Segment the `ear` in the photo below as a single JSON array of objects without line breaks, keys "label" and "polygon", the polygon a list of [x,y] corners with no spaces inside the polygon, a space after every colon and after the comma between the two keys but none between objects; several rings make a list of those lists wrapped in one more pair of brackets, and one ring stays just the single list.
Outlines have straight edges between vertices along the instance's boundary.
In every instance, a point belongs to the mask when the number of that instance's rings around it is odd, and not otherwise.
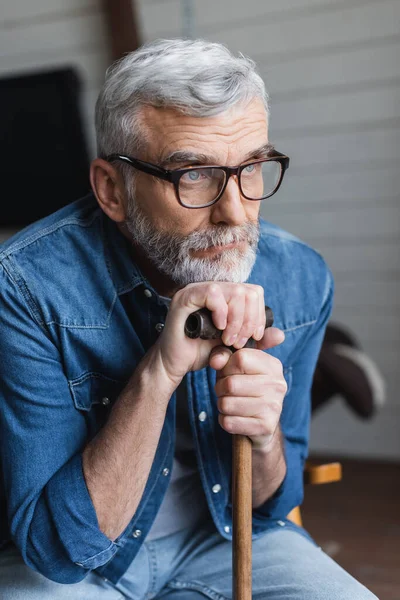
[{"label": "ear", "polygon": [[90,169],[90,180],[92,189],[100,206],[105,213],[113,220],[120,223],[124,222],[126,218],[126,196],[122,177],[118,170],[110,163],[100,158],[96,158],[91,162]]}]

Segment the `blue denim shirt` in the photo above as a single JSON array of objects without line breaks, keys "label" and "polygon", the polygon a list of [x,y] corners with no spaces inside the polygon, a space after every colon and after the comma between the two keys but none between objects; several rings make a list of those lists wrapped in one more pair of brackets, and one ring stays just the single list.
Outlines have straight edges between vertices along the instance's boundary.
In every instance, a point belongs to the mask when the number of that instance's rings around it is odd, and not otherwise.
[{"label": "blue denim shirt", "polygon": [[[0,247],[0,510],[1,542],[13,541],[30,567],[51,579],[62,583],[78,582],[93,568],[115,583],[134,559],[153,522],[168,485],[174,450],[175,394],[171,397],[153,465],[140,503],[125,531],[113,542],[100,529],[82,471],[82,450],[105,422],[114,402],[148,348],[156,341],[168,308],[133,263],[126,240],[90,194],[18,233]],[[293,236],[262,220],[258,256],[249,281],[264,286],[266,303],[274,310],[275,324],[287,334],[283,344],[269,351],[281,360],[288,385],[281,420],[288,473],[274,496],[253,512],[253,535],[255,539],[272,528],[290,524],[285,515],[303,500],[303,467],[307,452],[312,377],[332,305],[333,283],[329,269],[319,254]],[[218,425],[214,370],[207,368],[186,374],[190,418],[200,475],[212,518],[221,535],[231,540],[231,437]]]}]

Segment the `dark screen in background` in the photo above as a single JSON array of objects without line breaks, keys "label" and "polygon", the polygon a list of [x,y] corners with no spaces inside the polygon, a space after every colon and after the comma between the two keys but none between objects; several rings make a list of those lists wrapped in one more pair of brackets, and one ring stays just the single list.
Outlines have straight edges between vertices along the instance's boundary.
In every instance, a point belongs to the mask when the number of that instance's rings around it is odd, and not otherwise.
[{"label": "dark screen in background", "polygon": [[90,190],[89,177],[89,160],[80,107],[80,83],[77,73],[71,68],[31,74],[24,74],[0,79],[0,155],[1,193],[0,227],[21,227],[49,214],[84,195]]}]

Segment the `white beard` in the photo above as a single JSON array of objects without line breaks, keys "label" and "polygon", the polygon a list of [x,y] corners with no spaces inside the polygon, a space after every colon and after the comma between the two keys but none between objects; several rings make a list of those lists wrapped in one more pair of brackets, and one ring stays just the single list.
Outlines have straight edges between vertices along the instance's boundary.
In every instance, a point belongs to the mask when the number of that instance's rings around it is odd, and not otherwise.
[{"label": "white beard", "polygon": [[[159,271],[168,277],[179,286],[185,286],[190,283],[209,281],[224,281],[238,283],[243,283],[248,279],[256,259],[256,254],[259,237],[259,223],[247,223],[242,226],[217,226],[207,231],[195,231],[186,236],[157,230],[149,217],[140,209],[135,201],[131,199],[129,205],[129,213],[125,224],[130,234],[133,243],[139,245],[147,257]],[[247,241],[246,250],[241,250],[237,248],[226,250],[211,258],[197,258],[191,256],[191,251],[204,250],[210,247],[240,242]]]}]

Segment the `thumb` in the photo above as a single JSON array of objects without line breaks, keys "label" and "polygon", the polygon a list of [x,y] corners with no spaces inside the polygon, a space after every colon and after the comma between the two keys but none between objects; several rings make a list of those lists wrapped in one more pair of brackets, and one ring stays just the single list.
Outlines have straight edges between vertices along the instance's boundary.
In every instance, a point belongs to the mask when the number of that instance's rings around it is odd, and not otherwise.
[{"label": "thumb", "polygon": [[278,328],[274,327],[270,327],[265,330],[264,335],[262,339],[257,342],[257,348],[262,350],[269,349],[281,344],[285,339],[285,335],[283,331]]},{"label": "thumb", "polygon": [[228,362],[233,352],[227,347],[223,345],[214,347],[210,354],[209,359],[209,366],[214,369],[218,371],[224,368]]}]

